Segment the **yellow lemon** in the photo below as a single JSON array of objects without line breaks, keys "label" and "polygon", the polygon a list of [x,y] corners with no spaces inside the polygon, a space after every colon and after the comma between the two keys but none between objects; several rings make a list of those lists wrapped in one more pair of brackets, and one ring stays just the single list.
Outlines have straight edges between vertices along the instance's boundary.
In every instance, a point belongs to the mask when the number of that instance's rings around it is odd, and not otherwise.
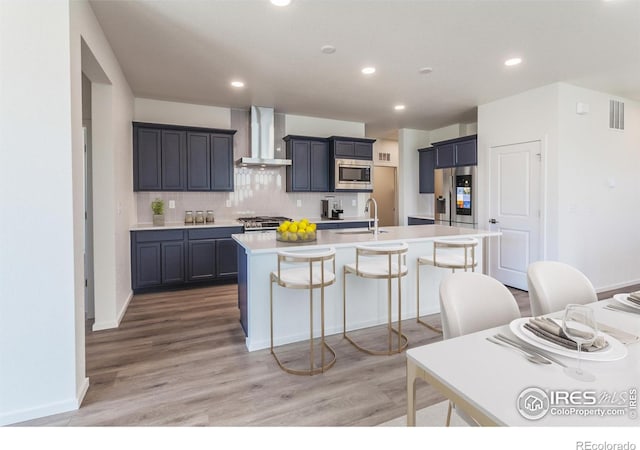
[{"label": "yellow lemon", "polygon": [[280,225],[278,229],[281,231],[288,231],[289,228],[291,224],[289,221],[285,221]]},{"label": "yellow lemon", "polygon": [[317,225],[314,223],[309,223],[307,227],[307,231],[315,232]]},{"label": "yellow lemon", "polygon": [[300,223],[300,225],[298,227],[298,232],[302,232],[306,231],[306,229],[307,227],[305,223]]},{"label": "yellow lemon", "polygon": [[306,218],[302,218],[300,222],[305,224],[309,224],[309,220]]},{"label": "yellow lemon", "polygon": [[287,241],[289,238],[290,233],[287,231],[285,231],[280,234],[281,240]]},{"label": "yellow lemon", "polygon": [[288,238],[289,241],[297,241],[298,239],[298,235],[296,233],[290,232]]},{"label": "yellow lemon", "polygon": [[288,231],[292,233],[296,233],[298,230],[298,226],[294,221],[289,227]]}]

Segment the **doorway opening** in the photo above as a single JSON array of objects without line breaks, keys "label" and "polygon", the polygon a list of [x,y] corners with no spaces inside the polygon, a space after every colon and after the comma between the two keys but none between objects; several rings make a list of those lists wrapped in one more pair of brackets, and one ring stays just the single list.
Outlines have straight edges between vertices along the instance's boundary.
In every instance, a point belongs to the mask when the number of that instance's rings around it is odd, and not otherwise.
[{"label": "doorway opening", "polygon": [[378,212],[379,226],[395,226],[398,224],[397,203],[397,168],[390,166],[374,166],[373,187],[372,197],[375,197],[378,207]]}]

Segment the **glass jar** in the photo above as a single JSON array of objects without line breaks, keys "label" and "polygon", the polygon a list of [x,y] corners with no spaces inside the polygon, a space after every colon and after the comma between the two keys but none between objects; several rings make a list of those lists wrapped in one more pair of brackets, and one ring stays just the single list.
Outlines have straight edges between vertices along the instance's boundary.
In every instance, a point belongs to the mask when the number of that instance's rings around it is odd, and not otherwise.
[{"label": "glass jar", "polygon": [[205,220],[204,214],[203,211],[196,211],[195,222],[197,224],[204,224]]},{"label": "glass jar", "polygon": [[212,210],[207,210],[206,215],[206,223],[214,223],[214,214]]},{"label": "glass jar", "polygon": [[184,223],[187,224],[193,224],[194,220],[193,213],[192,211],[185,211],[185,216]]}]

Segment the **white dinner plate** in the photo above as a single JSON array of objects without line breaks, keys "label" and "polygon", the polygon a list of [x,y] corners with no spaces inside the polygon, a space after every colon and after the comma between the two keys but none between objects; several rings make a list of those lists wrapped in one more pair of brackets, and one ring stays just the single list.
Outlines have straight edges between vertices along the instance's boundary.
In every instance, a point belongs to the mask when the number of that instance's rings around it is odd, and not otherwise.
[{"label": "white dinner plate", "polygon": [[629,294],[615,294],[613,297],[614,300],[619,303],[628,307],[635,309],[640,309],[640,305],[637,304],[629,300],[628,299]]},{"label": "white dinner plate", "polygon": [[[568,357],[577,358],[577,350],[572,350],[553,343],[539,337],[523,327],[531,318],[527,317],[513,320],[510,324],[510,330],[519,338],[525,342],[542,350]],[[592,361],[613,361],[623,359],[627,354],[627,349],[621,342],[605,333],[599,332],[606,340],[610,344],[607,348],[594,352],[581,352],[581,359]]]}]

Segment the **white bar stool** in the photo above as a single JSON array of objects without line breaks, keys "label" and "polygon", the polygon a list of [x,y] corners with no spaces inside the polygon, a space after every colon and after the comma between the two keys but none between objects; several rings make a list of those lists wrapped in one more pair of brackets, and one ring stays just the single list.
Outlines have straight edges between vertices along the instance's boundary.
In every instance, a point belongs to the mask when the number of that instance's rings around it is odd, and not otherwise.
[{"label": "white bar stool", "polygon": [[[380,245],[372,246],[362,245],[356,247],[356,262],[345,265],[343,271],[343,336],[358,349],[371,355],[389,355],[402,352],[408,345],[408,338],[401,332],[401,278],[407,275],[406,256],[409,246],[405,243],[393,245]],[[360,277],[387,280],[388,313],[388,349],[384,352],[365,348],[354,341],[346,332],[346,318],[347,314],[346,301],[346,274],[353,274]],[[398,291],[398,322],[397,329],[392,326],[392,279],[397,279]],[[397,334],[397,347],[393,346],[393,334]]]},{"label": "white bar stool", "polygon": [[[270,350],[280,368],[289,373],[297,375],[313,375],[326,371],[334,365],[336,360],[336,352],[325,342],[324,327],[324,307],[325,293],[324,288],[335,283],[335,248],[306,253],[298,252],[288,252],[282,251],[278,253],[278,262],[277,271],[271,272],[270,277],[270,325],[271,341]],[[309,360],[309,369],[295,369],[285,366],[280,360],[274,351],[273,330],[273,282],[284,288],[309,290],[310,315]],[[321,349],[321,361],[319,367],[314,363],[313,302],[313,290],[319,288],[321,293],[321,335],[320,339]],[[325,349],[331,353],[331,358],[327,361],[325,357]],[[324,266],[331,264],[331,269]],[[285,264],[288,268],[284,268]]]},{"label": "white bar stool", "polygon": [[433,254],[431,255],[418,257],[417,262],[417,322],[422,325],[438,333],[442,333],[442,330],[431,325],[420,319],[420,267],[424,265],[431,265],[437,267],[451,269],[454,274],[457,268],[466,272],[469,268],[473,273],[478,264],[475,257],[475,250],[478,244],[478,240],[474,238],[462,238],[460,239],[438,239],[433,241]]}]

